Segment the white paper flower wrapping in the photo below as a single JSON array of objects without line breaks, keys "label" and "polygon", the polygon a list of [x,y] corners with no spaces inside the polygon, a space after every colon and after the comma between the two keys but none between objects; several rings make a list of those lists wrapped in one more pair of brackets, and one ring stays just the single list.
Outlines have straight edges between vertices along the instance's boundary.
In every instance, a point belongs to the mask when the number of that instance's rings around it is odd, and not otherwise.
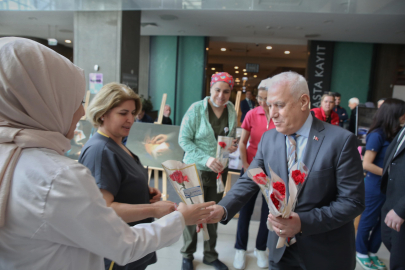
[{"label": "white paper flower wrapping", "polygon": [[[183,202],[188,205],[202,203],[204,202],[204,198],[202,182],[201,182],[197,168],[195,164],[185,164],[179,161],[169,160],[162,163],[162,166],[168,176],[168,180],[172,185]],[[204,241],[209,240],[209,236],[206,224],[202,224],[203,228],[203,233]]]},{"label": "white paper flower wrapping", "polygon": [[[225,169],[227,167],[230,153],[228,149],[232,145],[233,141],[233,138],[231,137],[222,136],[218,136],[218,142],[217,147],[216,158],[222,165]],[[216,179],[217,187],[217,193],[221,193],[224,192],[224,187],[222,179],[222,172],[217,175],[217,181]]]}]

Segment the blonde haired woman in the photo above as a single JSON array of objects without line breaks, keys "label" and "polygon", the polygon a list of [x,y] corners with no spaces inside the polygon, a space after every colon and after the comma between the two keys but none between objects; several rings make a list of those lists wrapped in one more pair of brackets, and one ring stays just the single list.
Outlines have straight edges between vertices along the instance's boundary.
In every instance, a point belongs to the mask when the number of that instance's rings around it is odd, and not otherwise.
[{"label": "blonde haired woman", "polygon": [[63,155],[70,147],[70,143],[77,123],[85,112],[81,104],[85,91],[85,79],[83,70],[52,50],[34,41],[20,38],[0,38],[0,244],[0,269],[24,270],[62,269],[66,270],[87,269],[103,270],[103,257],[108,257],[122,264],[137,260],[157,249],[170,245],[178,240],[185,226],[200,223],[199,219],[205,216],[209,210],[200,211],[204,204],[193,207],[182,205],[174,212],[151,224],[138,225],[134,227],[127,226],[105,202],[88,169]]},{"label": "blonde haired woman", "polygon": [[[123,145],[122,141],[129,133],[136,116],[142,110],[140,97],[131,89],[125,85],[116,83],[109,83],[102,88],[89,105],[87,112],[88,119],[99,129],[85,145],[79,158],[79,162],[89,168],[108,206],[114,209],[117,214],[130,226],[142,223],[150,223],[155,218],[159,218],[174,211],[175,207],[174,203],[167,201],[160,201],[161,194],[159,190],[148,186],[148,179],[147,172],[136,155]],[[141,259],[124,266],[115,265],[110,259],[105,259],[105,265],[106,269],[120,269],[131,270],[135,269],[140,270],[144,269],[149,265],[156,262],[156,254],[153,252]]]}]

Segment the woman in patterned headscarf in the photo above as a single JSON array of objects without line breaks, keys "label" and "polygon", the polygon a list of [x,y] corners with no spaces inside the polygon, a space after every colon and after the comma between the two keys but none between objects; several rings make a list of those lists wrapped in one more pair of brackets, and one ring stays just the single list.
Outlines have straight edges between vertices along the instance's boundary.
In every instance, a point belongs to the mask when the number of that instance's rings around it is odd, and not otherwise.
[{"label": "woman in patterned headscarf", "polygon": [[[179,139],[179,143],[185,152],[185,154],[183,162],[187,164],[194,163],[201,172],[205,200],[218,202],[223,197],[223,193],[217,193],[216,178],[218,173],[222,172],[222,179],[227,179],[227,169],[215,158],[216,154],[218,136],[226,136],[233,137],[236,129],[236,112],[234,106],[229,100],[234,85],[234,81],[232,76],[225,72],[222,72],[217,74],[213,74],[210,85],[210,96],[191,105],[184,117],[181,124]],[[207,224],[210,240],[204,243],[204,254],[203,263],[214,266],[217,269],[228,269],[225,264],[218,260],[218,254],[215,250],[217,235],[217,224]],[[189,270],[193,269],[193,254],[196,250],[197,240],[197,236],[195,226],[187,226],[183,233],[184,241],[184,245],[181,251],[183,258],[183,270]],[[236,151],[237,145],[232,145],[229,149],[230,153]]]}]

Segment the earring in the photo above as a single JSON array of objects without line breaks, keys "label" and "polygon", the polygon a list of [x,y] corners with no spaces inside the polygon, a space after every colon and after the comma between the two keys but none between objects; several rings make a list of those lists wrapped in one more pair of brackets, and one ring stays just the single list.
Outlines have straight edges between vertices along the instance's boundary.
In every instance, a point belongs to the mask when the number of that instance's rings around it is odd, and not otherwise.
[{"label": "earring", "polygon": [[104,118],[101,118],[102,121],[104,121]]}]

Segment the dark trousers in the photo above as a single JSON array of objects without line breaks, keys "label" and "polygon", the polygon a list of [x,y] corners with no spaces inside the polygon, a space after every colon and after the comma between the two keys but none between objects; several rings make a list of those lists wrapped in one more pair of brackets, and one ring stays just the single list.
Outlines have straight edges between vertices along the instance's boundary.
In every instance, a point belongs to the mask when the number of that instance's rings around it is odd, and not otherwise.
[{"label": "dark trousers", "polygon": [[[260,191],[257,191],[250,199],[241,209],[239,213],[237,232],[235,246],[236,249],[247,250],[247,246],[249,233],[249,228],[251,217],[253,213],[256,200],[257,196]],[[260,221],[258,233],[256,239],[256,249],[263,251],[266,250],[267,240],[268,236],[267,219],[269,213],[269,209],[265,199],[262,194],[262,203]],[[244,173],[244,170],[242,168],[241,177]]]},{"label": "dark trousers", "polygon": [[[381,210],[384,203],[386,199],[386,196],[380,192],[379,185],[376,185],[370,181],[366,177],[365,186],[366,184],[365,209],[361,216],[358,228],[356,240],[356,251],[362,254],[377,253],[380,247],[382,242],[381,235]],[[378,190],[371,190],[374,188],[378,188]]]},{"label": "dark trousers", "polygon": [[281,259],[278,263],[273,262],[269,256],[269,269],[274,270],[306,270],[306,268],[303,261],[298,249],[297,245],[294,244],[286,248],[284,253]]},{"label": "dark trousers", "polygon": [[405,223],[400,227],[400,232],[395,231],[387,226],[384,221],[386,216],[382,216],[381,223],[382,240],[384,244],[390,252],[390,270],[405,270],[405,245],[404,247],[405,239]]},{"label": "dark trousers", "polygon": [[[196,252],[197,246],[197,239],[196,226],[195,225],[191,226],[186,226],[183,232],[184,244],[181,250],[183,257],[189,259],[193,260],[194,258],[192,254]],[[217,240],[217,228],[218,224],[217,223],[213,224],[207,224],[208,233],[210,238],[208,241],[204,241],[204,259],[208,262],[212,262],[218,259],[218,254],[215,249],[216,244]],[[203,186],[204,194],[204,198],[206,202],[213,201],[217,203],[222,199],[224,193],[217,193],[217,189],[216,186]]]}]

